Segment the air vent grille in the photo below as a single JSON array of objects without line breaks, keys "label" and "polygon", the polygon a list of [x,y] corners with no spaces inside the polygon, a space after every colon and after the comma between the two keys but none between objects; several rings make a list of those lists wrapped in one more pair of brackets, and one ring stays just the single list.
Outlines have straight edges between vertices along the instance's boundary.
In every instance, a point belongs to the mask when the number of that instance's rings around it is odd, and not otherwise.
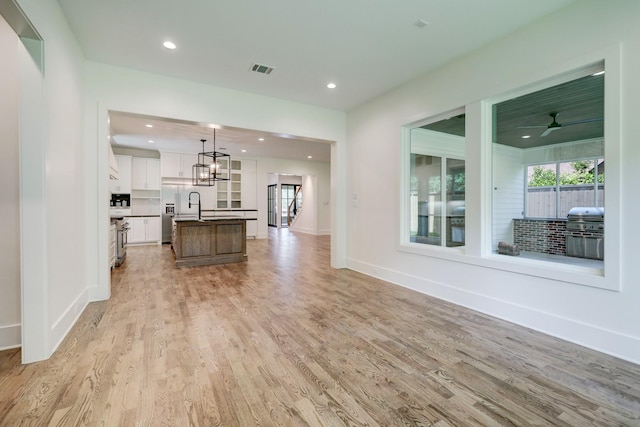
[{"label": "air vent grille", "polygon": [[274,69],[275,68],[266,65],[254,63],[251,67],[251,71],[263,74],[269,75]]}]

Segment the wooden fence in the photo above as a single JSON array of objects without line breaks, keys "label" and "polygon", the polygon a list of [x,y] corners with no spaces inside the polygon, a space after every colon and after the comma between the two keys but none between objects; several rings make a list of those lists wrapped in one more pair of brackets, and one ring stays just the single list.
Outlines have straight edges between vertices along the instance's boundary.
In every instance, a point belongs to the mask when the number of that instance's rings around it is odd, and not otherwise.
[{"label": "wooden fence", "polygon": [[[533,218],[566,218],[568,211],[574,207],[589,207],[593,206],[604,207],[604,184],[598,184],[597,201],[594,197],[595,191],[593,185],[567,185],[559,187],[560,193],[559,201],[557,199],[556,187],[528,187],[526,217]],[[559,203],[559,208],[556,215],[556,204]]]}]

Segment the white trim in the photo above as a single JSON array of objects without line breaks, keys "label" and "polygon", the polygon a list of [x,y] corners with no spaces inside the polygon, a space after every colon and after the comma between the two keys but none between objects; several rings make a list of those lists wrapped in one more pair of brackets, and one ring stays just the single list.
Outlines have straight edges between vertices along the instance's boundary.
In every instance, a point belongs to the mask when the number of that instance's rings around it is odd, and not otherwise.
[{"label": "white trim", "polygon": [[293,226],[295,227],[289,227],[289,231],[295,232],[299,232],[304,234],[317,235],[316,231],[313,228],[309,227],[297,227]]},{"label": "white trim", "polygon": [[51,348],[51,354],[56,350],[74,325],[88,304],[88,290],[86,289],[82,292],[56,321],[51,328],[50,341],[53,344]]},{"label": "white trim", "polygon": [[22,318],[22,363],[28,363],[46,359],[51,355],[49,344],[48,317],[49,310],[47,223],[47,205],[45,175],[46,143],[46,104],[44,73],[44,45],[42,41],[29,39],[22,39],[23,48],[20,52],[20,199],[21,314]]},{"label": "white trim", "polygon": [[21,347],[21,324],[14,324],[12,325],[0,326],[0,351]]}]

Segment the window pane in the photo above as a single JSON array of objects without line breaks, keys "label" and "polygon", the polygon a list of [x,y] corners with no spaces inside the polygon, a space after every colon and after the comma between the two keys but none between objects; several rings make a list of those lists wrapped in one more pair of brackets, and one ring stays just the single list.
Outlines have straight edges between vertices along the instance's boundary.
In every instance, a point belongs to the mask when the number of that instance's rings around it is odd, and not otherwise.
[{"label": "window pane", "polygon": [[582,160],[580,161],[559,163],[560,177],[560,194],[558,214],[557,218],[566,218],[570,209],[574,207],[591,207],[595,206],[596,200],[596,195],[594,169],[595,161],[591,160]]},{"label": "window pane", "polygon": [[526,204],[527,206],[526,217],[531,218],[556,218],[556,187],[557,183],[556,170],[556,163],[530,166],[527,169],[527,199]]},{"label": "window pane", "polygon": [[442,161],[440,157],[417,154],[412,154],[411,159],[411,241],[435,245],[440,245],[441,225],[440,215],[442,198],[440,178]]},{"label": "window pane", "polygon": [[465,113],[453,115],[443,120],[429,123],[411,130],[411,145],[409,195],[409,241],[417,243],[446,247],[463,246],[465,242],[464,224],[465,194],[465,164],[464,160],[465,150]]},{"label": "window pane", "polygon": [[451,247],[460,246],[464,245],[465,239],[465,161],[456,159],[446,159],[446,166],[447,192],[446,197],[447,201],[446,210],[447,222],[446,231],[447,235],[446,246]]}]

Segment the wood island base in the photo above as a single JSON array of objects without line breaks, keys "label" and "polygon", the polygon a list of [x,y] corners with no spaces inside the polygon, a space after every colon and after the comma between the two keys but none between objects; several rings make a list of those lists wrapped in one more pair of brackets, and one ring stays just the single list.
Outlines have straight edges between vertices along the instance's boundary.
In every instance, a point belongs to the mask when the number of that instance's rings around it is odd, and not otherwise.
[{"label": "wood island base", "polygon": [[175,255],[176,266],[197,266],[248,261],[246,250],[246,220],[242,218],[230,218],[216,217],[202,220],[184,219],[173,219],[172,226],[172,248]]}]

